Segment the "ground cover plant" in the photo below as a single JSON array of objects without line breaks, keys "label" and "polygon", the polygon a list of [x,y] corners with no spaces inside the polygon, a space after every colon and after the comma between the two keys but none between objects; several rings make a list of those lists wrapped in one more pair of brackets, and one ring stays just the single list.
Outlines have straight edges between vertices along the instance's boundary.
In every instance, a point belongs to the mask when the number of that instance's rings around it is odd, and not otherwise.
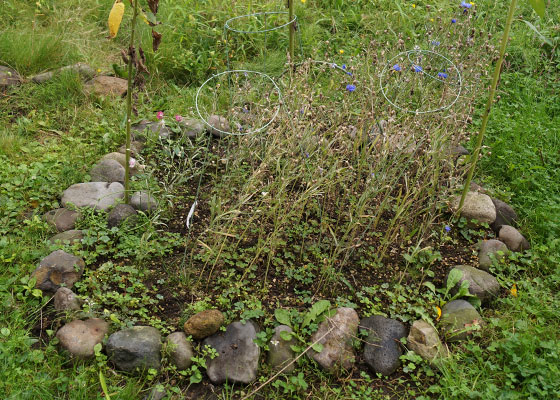
[{"label": "ground cover plant", "polygon": [[[460,144],[473,151],[481,119],[508,5],[484,0],[474,2],[295,1],[298,24],[294,65],[286,64],[290,31],[281,28],[266,34],[224,34],[224,22],[235,16],[260,12],[287,11],[284,2],[160,0],[157,30],[164,36],[158,52],[146,51],[147,85],[136,94],[134,120],[165,121],[172,133],[167,139],[150,135],[135,161],[147,167],[130,180],[132,190],[146,190],[158,200],[158,209],[139,214],[135,223],[109,227],[106,212],[83,212],[75,227],[85,232],[81,241],[52,244],[47,241],[56,231],[40,216],[58,206],[61,193],[72,184],[89,180],[93,164],[125,143],[126,115],[123,98],[86,94],[86,85],[77,72],[67,71],[40,85],[29,81],[0,93],[0,297],[4,311],[0,319],[0,383],[5,398],[141,399],[155,387],[166,390],[169,398],[290,398],[347,399],[392,398],[554,398],[558,396],[560,217],[559,66],[560,16],[552,1],[540,20],[527,3],[519,4],[475,180],[493,195],[511,204],[520,216],[520,228],[532,244],[530,251],[512,254],[489,267],[501,285],[500,296],[480,312],[486,324],[466,341],[449,345],[451,357],[431,365],[413,352],[405,352],[398,372],[386,377],[371,372],[361,361],[348,370],[326,372],[306,356],[297,359],[295,373],[278,376],[263,364],[255,381],[248,385],[235,384],[211,385],[205,377],[211,350],[198,343],[191,367],[179,371],[165,355],[162,368],[139,375],[120,372],[99,346],[91,360],[73,361],[61,350],[55,332],[73,318],[99,317],[111,322],[110,333],[135,325],[151,325],[166,334],[181,330],[185,321],[200,311],[219,308],[228,322],[253,320],[260,325],[257,342],[264,354],[277,323],[292,325],[297,355],[313,344],[309,339],[332,308],[351,307],[362,317],[381,315],[409,323],[421,318],[437,325],[439,310],[455,296],[445,289],[449,266],[477,263],[476,241],[494,236],[488,228],[474,228],[448,211],[452,196],[460,192],[466,169],[465,159],[450,151]],[[24,77],[78,62],[88,63],[100,75],[126,73],[120,50],[129,46],[131,9],[128,2],[118,36],[108,41],[107,20],[113,0],[5,1],[0,10],[0,64],[13,68]],[[461,95],[451,109],[425,114],[408,113],[389,105],[379,83],[391,82],[397,105],[438,104],[454,93],[441,94],[439,83],[418,79],[405,56],[388,65],[393,56],[416,47],[445,55],[462,75]],[[52,295],[38,289],[30,276],[42,258],[60,248],[85,259],[84,277],[72,287],[82,301],[80,310],[61,314],[52,308]],[[281,89],[281,101],[268,81],[239,73],[209,82],[200,92],[204,119],[228,107],[233,129],[264,126],[279,111],[266,130],[254,135],[188,137],[181,134],[181,121],[199,117],[194,101],[205,80],[229,67],[267,72]],[[152,49],[152,30],[139,20],[138,37],[143,49]],[[421,60],[450,80],[456,71]],[[263,20],[255,17],[245,21],[249,28],[263,26]],[[353,341],[357,351],[366,339],[359,335]],[[265,23],[282,24],[280,15]],[[407,73],[415,83],[405,87]]]}]

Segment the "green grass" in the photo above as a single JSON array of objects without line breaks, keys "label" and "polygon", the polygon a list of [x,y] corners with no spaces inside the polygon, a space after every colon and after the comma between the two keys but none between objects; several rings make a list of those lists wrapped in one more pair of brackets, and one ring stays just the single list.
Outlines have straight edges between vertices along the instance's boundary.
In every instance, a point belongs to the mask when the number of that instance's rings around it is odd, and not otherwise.
[{"label": "green grass", "polygon": [[[85,257],[88,270],[75,292],[89,300],[83,312],[112,321],[112,331],[128,324],[151,324],[164,332],[177,330],[191,314],[214,306],[224,310],[228,322],[242,318],[258,319],[265,335],[271,335],[276,307],[289,309],[304,347],[314,324],[302,327],[304,313],[318,300],[327,299],[332,306],[355,306],[361,316],[382,314],[405,321],[435,318],[434,306],[440,299],[422,283],[442,284],[445,267],[437,260],[446,248],[467,246],[460,234],[483,235],[454,226],[451,234],[444,233],[446,200],[460,187],[461,170],[446,157],[446,146],[467,141],[477,129],[506,5],[485,0],[476,3],[476,17],[470,18],[446,1],[421,3],[328,0],[297,2],[302,47],[306,57],[348,66],[354,76],[310,61],[282,74],[287,36],[285,30],[263,35],[231,35],[232,66],[268,71],[283,89],[283,107],[275,123],[263,135],[208,142],[206,138],[159,143],[150,139],[140,161],[148,165],[148,173],[134,178],[133,188],[150,188],[162,201],[161,209],[142,220],[138,229],[108,229],[103,215],[86,214],[78,226],[89,230],[82,244],[62,247]],[[554,44],[546,46],[524,22],[516,22],[488,131],[477,179],[492,193],[513,205],[521,218],[520,229],[529,237],[534,248],[495,267],[494,272],[505,290],[517,283],[519,297],[502,297],[482,313],[489,325],[472,340],[453,347],[452,359],[432,367],[408,355],[404,373],[385,379],[359,369],[351,375],[325,373],[304,356],[297,365],[296,379],[282,378],[260,391],[260,398],[347,399],[440,397],[451,398],[552,398],[558,393],[559,335],[560,168],[559,103],[558,9],[549,7],[545,21],[539,21],[525,3],[517,11]],[[112,399],[139,399],[158,381],[179,399],[189,391],[190,373],[180,373],[168,365],[156,376],[131,377],[114,370],[102,352],[87,362],[69,362],[52,338],[65,318],[52,312],[48,297],[34,292],[28,278],[40,259],[54,249],[44,241],[54,233],[39,217],[56,206],[61,192],[70,185],[87,179],[91,164],[124,142],[124,102],[85,96],[79,76],[68,72],[43,85],[27,83],[0,96],[0,302],[0,391],[9,399],[101,399],[99,371],[103,371]],[[147,50],[149,75],[146,91],[137,98],[138,117],[154,120],[156,111],[164,110],[167,123],[177,114],[197,118],[193,100],[200,83],[226,66],[222,27],[227,18],[249,12],[283,10],[283,2],[161,0],[159,18],[164,39],[158,54]],[[128,39],[130,6],[117,39],[108,42],[105,24],[113,0],[61,0],[24,1],[6,0],[0,10],[0,64],[12,66],[25,76],[83,60],[108,73]],[[442,43],[437,49],[462,66],[464,93],[450,112],[415,116],[395,111],[385,102],[377,86],[384,62],[400,51],[416,46],[428,49],[433,39]],[[402,138],[402,149],[394,150],[394,144],[365,146],[359,136],[382,119],[389,121],[387,136]],[[256,388],[256,384],[221,388],[218,398],[235,398]],[[185,219],[200,184],[199,203],[192,230],[185,231]],[[150,31],[140,23],[142,46],[151,50]],[[258,378],[265,381],[272,373],[263,367]],[[118,289],[123,280],[133,289],[128,292]],[[356,83],[356,92],[346,92],[347,83]],[[256,95],[251,103],[266,103]]]}]

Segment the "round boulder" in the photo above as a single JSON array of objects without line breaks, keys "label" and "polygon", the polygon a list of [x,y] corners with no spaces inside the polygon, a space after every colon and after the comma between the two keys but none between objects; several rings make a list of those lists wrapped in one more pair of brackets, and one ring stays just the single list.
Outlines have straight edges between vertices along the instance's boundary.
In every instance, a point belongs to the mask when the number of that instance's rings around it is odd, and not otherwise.
[{"label": "round boulder", "polygon": [[78,207],[88,207],[100,210],[106,210],[113,206],[117,201],[124,198],[124,189],[123,185],[117,182],[110,183],[106,182],[89,182],[83,183],[74,184],[64,191],[61,201],[62,205],[65,206],[72,204]]},{"label": "round boulder", "polygon": [[184,325],[184,329],[186,334],[191,336],[195,339],[199,340],[207,337],[217,332],[224,322],[225,319],[223,314],[218,310],[215,309],[211,310],[205,310],[194,315],[187,320]]},{"label": "round boulder", "polygon": [[112,159],[102,159],[95,165],[94,165],[90,171],[91,182],[124,182],[125,176],[125,170],[123,166],[117,161]]},{"label": "round boulder", "polygon": [[508,248],[512,251],[517,252],[521,252],[530,249],[530,245],[526,238],[515,228],[511,226],[507,225],[503,225],[499,231],[499,239],[506,244]]},{"label": "round boulder", "polygon": [[128,84],[127,80],[121,78],[109,76],[98,76],[95,77],[84,85],[84,88],[87,93],[92,93],[98,96],[124,97],[127,92],[128,88]]},{"label": "round boulder", "polygon": [[54,296],[54,306],[57,311],[76,311],[81,309],[79,300],[73,291],[65,287],[60,287],[56,292]]},{"label": "round boulder", "polygon": [[445,357],[449,355],[447,348],[443,346],[439,337],[437,330],[429,323],[423,320],[417,320],[412,325],[407,340],[407,345],[409,349],[413,351],[424,359],[430,361],[438,357]]},{"label": "round boulder", "polygon": [[192,344],[187,340],[186,335],[182,332],[176,332],[171,334],[167,337],[166,346],[169,352],[170,362],[177,367],[178,370],[185,370],[191,366],[192,362],[191,358],[194,354]]},{"label": "round boulder", "polygon": [[94,346],[102,341],[108,330],[108,323],[100,319],[75,320],[68,323],[58,330],[56,336],[59,340],[61,346],[73,356],[79,358],[88,358],[94,356]]},{"label": "round boulder", "polygon": [[459,299],[446,303],[442,310],[442,316],[439,323],[444,331],[447,341],[450,342],[465,340],[473,333],[473,331],[484,324],[482,318],[475,308],[469,303],[469,302]]},{"label": "round boulder", "polygon": [[132,217],[134,218],[137,214],[136,210],[130,205],[126,204],[117,204],[111,211],[108,215],[108,227],[114,227],[120,225],[123,221],[128,219],[128,218]]},{"label": "round boulder", "polygon": [[32,273],[32,277],[36,279],[36,287],[42,290],[50,292],[56,292],[61,285],[71,288],[75,282],[79,280],[85,267],[85,263],[83,259],[67,253],[62,250],[56,250],[41,260],[38,268]]},{"label": "round boulder", "polygon": [[504,225],[509,225],[514,226],[518,219],[518,217],[516,213],[513,208],[506,203],[496,198],[491,198],[494,204],[496,209],[496,217],[495,221],[491,224],[491,228],[496,232],[499,232],[500,228]]},{"label": "round boulder", "polygon": [[228,132],[230,132],[230,125],[226,118],[221,116],[216,115],[212,115],[208,117],[207,123],[211,126],[208,129],[211,134],[217,137],[223,137],[228,136]]},{"label": "round boulder", "polygon": [[[496,209],[492,200],[488,195],[481,193],[471,191],[467,193],[463,207],[460,213],[461,216],[466,218],[471,225],[474,219],[478,224],[485,223],[490,224],[494,222],[496,218]],[[451,209],[454,211],[458,210],[461,196],[457,196],[452,200]]]},{"label": "round boulder", "polygon": [[507,246],[503,242],[493,239],[480,241],[478,245],[479,253],[478,252],[480,270],[481,269],[489,272],[489,268],[492,264],[492,262],[491,255],[497,260],[499,260],[509,253]]},{"label": "round boulder", "polygon": [[293,362],[295,357],[295,353],[292,349],[292,346],[297,344],[295,338],[291,337],[289,340],[285,340],[282,336],[282,332],[292,333],[293,332],[292,328],[286,325],[280,325],[275,328],[274,333],[269,343],[268,364],[273,368],[277,370],[284,368],[283,373],[287,374],[293,372],[295,368],[295,364]]},{"label": "round boulder", "polygon": [[84,235],[83,230],[78,230],[72,229],[55,235],[47,240],[52,244],[56,244],[56,242],[65,243],[67,242],[71,244],[78,243],[83,239]]},{"label": "round boulder", "polygon": [[150,195],[148,191],[139,191],[134,193],[130,199],[130,205],[137,210],[145,212],[154,211],[157,207],[157,203],[154,197]]},{"label": "round boulder", "polygon": [[469,284],[468,290],[470,294],[479,298],[481,302],[485,303],[498,295],[500,290],[500,286],[496,278],[487,272],[467,265],[459,265],[451,268],[449,274],[451,274],[453,270],[460,271],[462,276],[458,283],[452,290],[452,294],[457,293],[463,281],[467,281]]},{"label": "round boulder", "polygon": [[65,208],[59,208],[48,212],[43,215],[44,220],[49,224],[55,226],[58,232],[62,232],[74,229],[75,228],[75,224],[80,214],[76,211],[69,210]]},{"label": "round boulder", "polygon": [[146,326],[136,326],[132,328],[119,331],[112,334],[108,339],[106,349],[110,360],[120,369],[127,372],[135,371],[138,368],[142,371],[152,368],[159,370],[161,363],[161,336],[158,330],[152,327]]}]

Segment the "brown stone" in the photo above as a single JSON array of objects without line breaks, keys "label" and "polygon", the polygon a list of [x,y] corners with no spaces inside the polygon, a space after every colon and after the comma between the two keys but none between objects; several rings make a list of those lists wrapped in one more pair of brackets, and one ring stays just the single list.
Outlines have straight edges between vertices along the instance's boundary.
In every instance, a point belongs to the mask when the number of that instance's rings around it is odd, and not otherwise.
[{"label": "brown stone", "polygon": [[57,250],[50,254],[41,261],[38,268],[33,272],[32,277],[36,279],[36,287],[42,290],[54,292],[63,284],[70,289],[76,281],[81,277],[85,264],[83,259],[67,253],[62,250]]},{"label": "brown stone", "polygon": [[185,334],[190,335],[196,339],[203,339],[217,332],[224,322],[224,315],[218,310],[215,309],[211,310],[206,310],[196,314],[187,320],[184,325]]},{"label": "brown stone", "polygon": [[108,332],[109,324],[101,319],[94,319],[89,319],[84,321],[80,320],[75,320],[65,325],[57,332],[56,336],[59,340],[61,346],[73,356],[79,358],[88,358],[94,356],[94,346],[102,341],[104,337]]},{"label": "brown stone", "polygon": [[120,78],[108,76],[97,76],[91,80],[86,83],[84,87],[87,92],[100,96],[123,97],[126,93],[128,88],[128,84],[127,80]]}]

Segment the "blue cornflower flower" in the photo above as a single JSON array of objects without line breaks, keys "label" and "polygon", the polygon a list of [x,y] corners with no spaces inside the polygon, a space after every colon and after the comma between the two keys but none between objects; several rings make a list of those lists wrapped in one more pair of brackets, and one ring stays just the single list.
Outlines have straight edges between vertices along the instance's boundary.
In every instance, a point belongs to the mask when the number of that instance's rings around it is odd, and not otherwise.
[{"label": "blue cornflower flower", "polygon": [[306,158],[310,158],[308,157],[310,156],[308,152],[305,152],[305,153]]},{"label": "blue cornflower flower", "polygon": [[395,64],[393,67],[394,70],[397,71],[401,71],[401,66],[400,68],[399,64]]},{"label": "blue cornflower flower", "polygon": [[346,90],[350,92],[352,92],[356,90],[356,86],[351,84],[349,84],[346,86]]},{"label": "blue cornflower flower", "polygon": [[448,76],[448,74],[443,72],[439,72],[438,74],[438,78],[439,77],[443,79],[446,79]]},{"label": "blue cornflower flower", "polygon": [[434,46],[439,46],[440,44],[440,42],[435,40],[434,40],[430,43]]},{"label": "blue cornflower flower", "polygon": [[472,6],[473,5],[464,1],[461,2],[461,7],[468,9],[470,9]]},{"label": "blue cornflower flower", "polygon": [[350,72],[346,72],[347,75],[352,76],[354,75]]},{"label": "blue cornflower flower", "polygon": [[456,23],[457,22],[456,19],[452,19],[451,21],[452,23]]},{"label": "blue cornflower flower", "polygon": [[415,72],[422,72],[423,70],[421,66],[417,65],[413,65],[413,68]]},{"label": "blue cornflower flower", "polygon": [[344,63],[342,66],[342,69],[346,69],[346,65]]},{"label": "blue cornflower flower", "polygon": [[445,231],[448,232],[452,231],[451,230],[451,227],[447,225],[445,227]]}]

